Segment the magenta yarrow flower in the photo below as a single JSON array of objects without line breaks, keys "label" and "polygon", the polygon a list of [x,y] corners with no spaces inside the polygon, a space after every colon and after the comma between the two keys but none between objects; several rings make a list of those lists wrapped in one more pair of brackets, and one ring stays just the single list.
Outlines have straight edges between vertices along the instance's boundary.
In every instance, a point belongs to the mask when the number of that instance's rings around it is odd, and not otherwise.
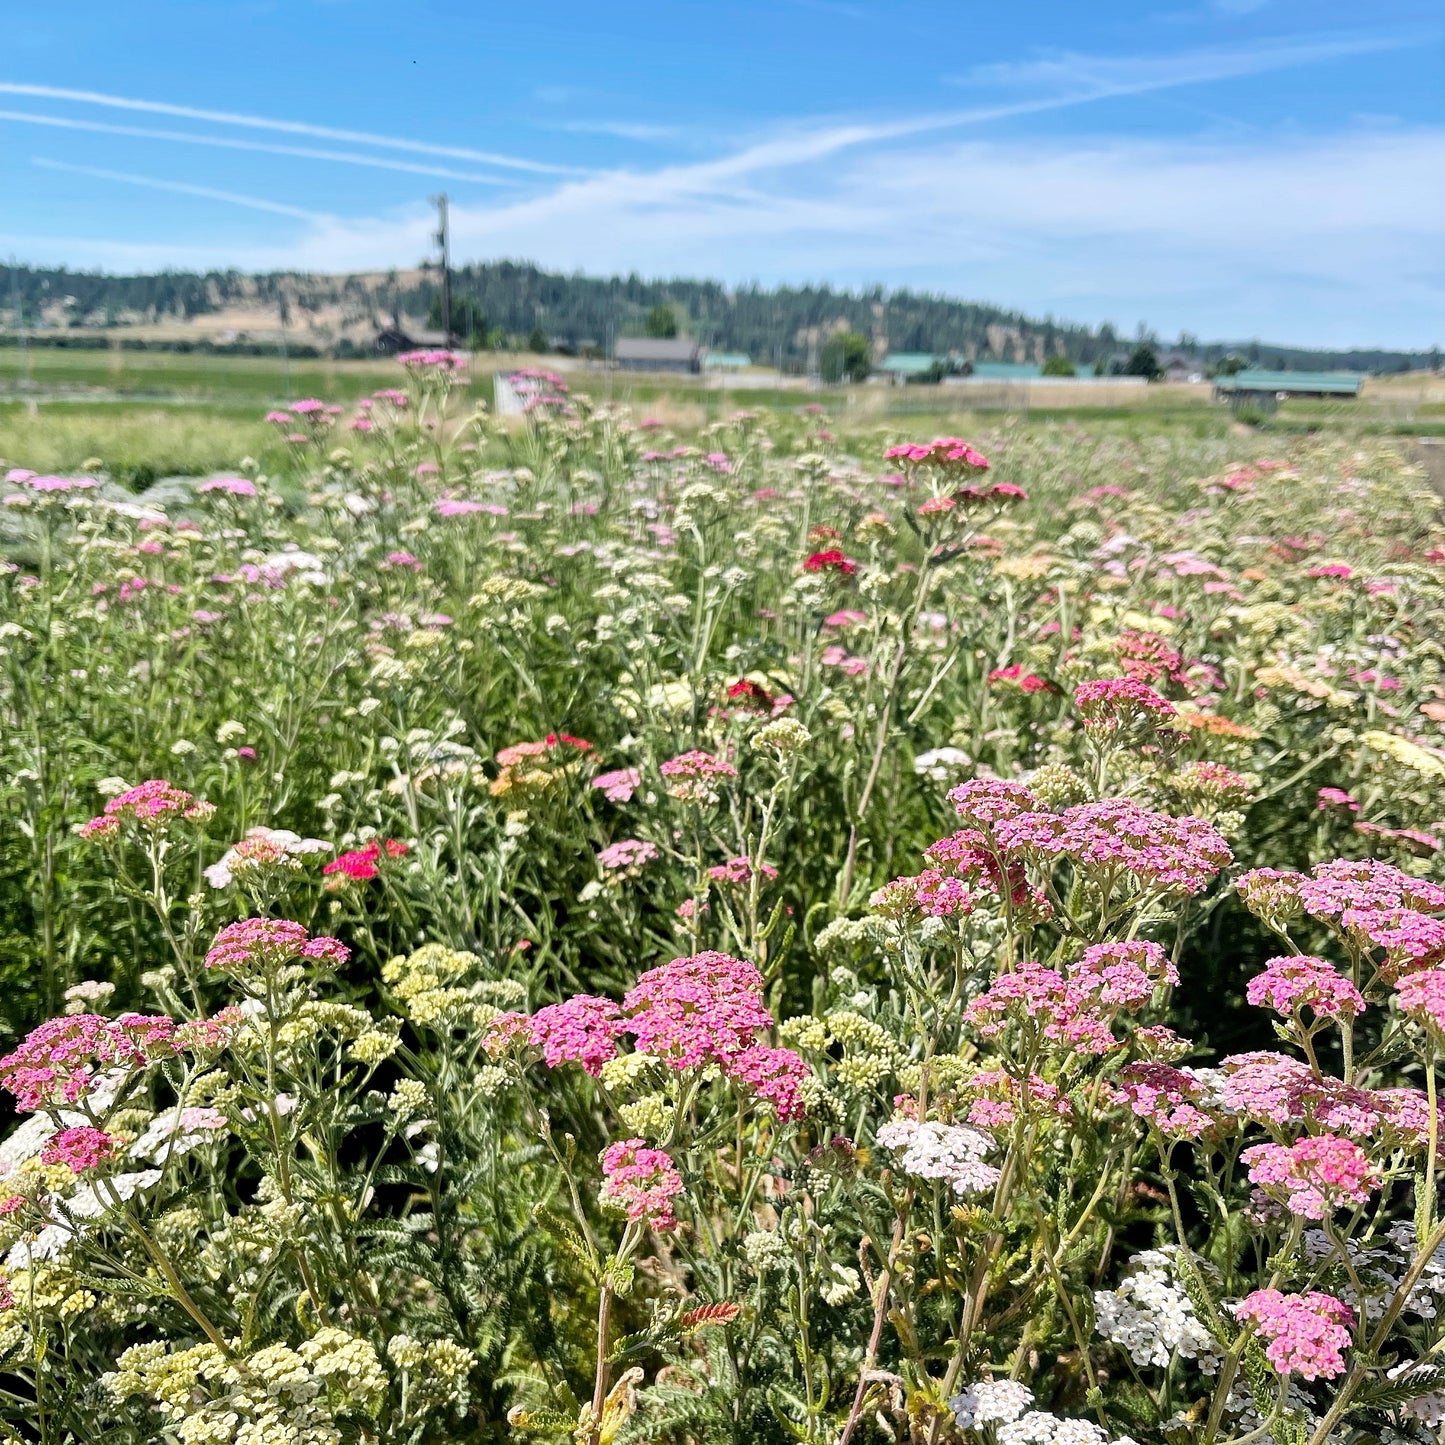
[{"label": "magenta yarrow flower", "polygon": [[947,797],[968,827],[983,831],[999,823],[1037,809],[1039,805],[1036,797],[1025,784],[994,778],[977,778],[964,783],[950,790]]},{"label": "magenta yarrow flower", "polygon": [[339,940],[326,936],[312,937],[301,924],[288,920],[254,917],[231,923],[219,932],[204,959],[207,968],[243,977],[270,972],[286,964],[302,960],[329,968],[339,968],[349,960],[350,952]]},{"label": "magenta yarrow flower", "polygon": [[720,884],[743,886],[751,883],[756,872],[764,882],[772,882],[778,878],[778,868],[764,862],[756,871],[750,859],[744,855],[708,868],[709,878]]},{"label": "magenta yarrow flower", "polygon": [[1396,999],[1403,1012],[1420,1022],[1432,1024],[1437,1030],[1445,1031],[1445,968],[1431,968],[1410,974],[1400,981],[1396,990]]},{"label": "magenta yarrow flower", "polygon": [[1120,1087],[1112,1094],[1113,1103],[1127,1109],[1168,1136],[1194,1139],[1217,1128],[1217,1120],[1201,1106],[1205,1094],[1204,1085],[1191,1071],[1156,1062],[1137,1062],[1127,1065],[1120,1075]]},{"label": "magenta yarrow flower", "polygon": [[1068,966],[1067,973],[1072,983],[1083,989],[1097,988],[1097,999],[1102,1004],[1132,1011],[1148,1003],[1159,986],[1177,986],[1180,978],[1176,966],[1159,945],[1148,941],[1135,940],[1103,943],[1086,948],[1078,959]]},{"label": "magenta yarrow flower", "polygon": [[1074,698],[1086,731],[1101,736],[1144,727],[1151,728],[1161,726],[1177,714],[1173,705],[1144,683],[1130,678],[1116,679],[1096,679],[1082,683],[1075,689]]},{"label": "magenta yarrow flower", "polygon": [[[568,1062],[579,1063],[593,1077],[600,1076],[602,1065],[617,1054],[616,1041],[626,1027],[616,1003],[603,997],[576,995],[561,1003],[540,1008],[525,1024],[526,1036],[533,1045],[541,1049],[545,1063],[551,1069]],[[500,1019],[491,1026],[496,1031]]]},{"label": "magenta yarrow flower", "polygon": [[1323,787],[1318,790],[1317,799],[1317,809],[1322,811],[1332,808],[1339,808],[1352,812],[1358,812],[1360,808],[1359,802],[1345,790],[1335,787]]},{"label": "magenta yarrow flower", "polygon": [[1000,1034],[1008,1023],[1049,1041],[1086,1054],[1104,1055],[1121,1045],[1110,1030],[1108,1015],[1096,1005],[1095,990],[1063,975],[1060,971],[1026,961],[1013,972],[997,976],[986,991],[966,1007],[962,1018],[987,1039]]},{"label": "magenta yarrow flower", "polygon": [[201,493],[221,491],[234,496],[253,497],[258,495],[257,489],[253,482],[240,477],[219,477],[209,479],[201,484],[197,490]]},{"label": "magenta yarrow flower", "polygon": [[1301,1137],[1288,1147],[1275,1143],[1264,1143],[1244,1150],[1240,1157],[1248,1167],[1250,1181],[1284,1203],[1293,1214],[1322,1221],[1340,1207],[1364,1204],[1380,1182],[1362,1148],[1351,1139],[1327,1134]]},{"label": "magenta yarrow flower", "polygon": [[684,1183],[670,1156],[664,1151],[648,1147],[644,1139],[634,1138],[609,1144],[600,1157],[603,1179],[599,1197],[602,1203],[621,1209],[632,1222],[646,1222],[655,1230],[672,1230],[678,1225],[670,1202],[684,1191]]},{"label": "magenta yarrow flower", "polygon": [[47,1165],[64,1165],[76,1174],[84,1173],[115,1157],[118,1151],[118,1141],[102,1129],[87,1125],[64,1129],[52,1136],[41,1152],[41,1162]]},{"label": "magenta yarrow flower", "polygon": [[725,1065],[727,1075],[733,1082],[744,1085],[757,1097],[772,1104],[779,1120],[786,1121],[803,1119],[805,1106],[801,1091],[802,1082],[811,1076],[811,1070],[805,1061],[793,1050],[754,1044],[729,1056]]},{"label": "magenta yarrow flower", "polygon": [[1111,799],[1069,807],[1061,813],[1028,812],[998,823],[994,836],[1001,847],[1047,863],[1067,858],[1075,868],[1112,884],[1121,872],[1130,873],[1140,888],[1191,894],[1203,892],[1215,875],[1232,861],[1232,853],[1224,839],[1207,823],[1194,816],[1177,817],[1151,812],[1128,799]]},{"label": "magenta yarrow flower", "polygon": [[161,779],[151,779],[110,799],[101,815],[81,825],[81,837],[106,839],[115,836],[125,822],[139,823],[153,829],[161,829],[177,817],[201,823],[214,815],[215,806]]},{"label": "magenta yarrow flower", "polygon": [[1333,1296],[1317,1291],[1288,1296],[1275,1289],[1255,1290],[1235,1307],[1236,1318],[1252,1324],[1265,1343],[1265,1356],[1281,1375],[1297,1375],[1306,1380],[1335,1378],[1346,1370],[1343,1351],[1349,1347],[1355,1318],[1350,1307]]},{"label": "magenta yarrow flower", "polygon": [[1358,988],[1325,960],[1312,955],[1279,957],[1269,960],[1262,972],[1250,980],[1247,986],[1247,999],[1252,1006],[1269,1008],[1288,1018],[1301,1007],[1309,1007],[1317,1017],[1354,1018],[1364,1011],[1365,1001]]},{"label": "magenta yarrow flower", "polygon": [[729,1058],[753,1044],[758,1033],[771,1027],[774,1021],[762,1002],[763,979],[753,964],[715,951],[670,961],[641,975],[622,1000],[628,1027],[640,1052],[658,1056],[673,1068],[681,1069],[708,1064],[726,1065]]},{"label": "magenta yarrow flower", "polygon": [[873,893],[869,900],[871,908],[884,917],[907,923],[915,923],[926,917],[943,918],[971,915],[977,901],[974,894],[963,880],[935,869],[928,869],[915,876],[898,878]]},{"label": "magenta yarrow flower", "polygon": [[112,1071],[142,1068],[157,1060],[174,1056],[184,1044],[177,1039],[177,1023],[168,1017],[126,1014],[112,1020],[96,1014],[77,1014],[51,1019],[37,1026],[14,1050],[0,1060],[0,1086],[12,1094],[22,1111],[76,1102],[95,1090],[99,1077]]}]

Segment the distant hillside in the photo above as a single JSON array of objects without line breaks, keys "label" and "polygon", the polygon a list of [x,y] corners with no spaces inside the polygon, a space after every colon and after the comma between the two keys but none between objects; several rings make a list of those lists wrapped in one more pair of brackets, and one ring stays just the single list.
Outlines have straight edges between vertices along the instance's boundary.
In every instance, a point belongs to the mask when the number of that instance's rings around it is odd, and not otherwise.
[{"label": "distant hillside", "polygon": [[[546,272],[530,264],[504,261],[455,268],[453,275],[453,320],[457,330],[477,344],[503,344],[540,336],[554,349],[605,351],[618,335],[640,335],[648,312],[661,304],[672,307],[681,329],[714,349],[748,353],[757,362],[799,367],[826,333],[847,328],[869,337],[877,356],[886,351],[957,352],[968,358],[1036,362],[1059,352],[1078,362],[1102,363],[1137,344],[1108,327],[1091,328],[928,293],[900,290],[839,291],[828,287],[728,288],[717,282],[566,275]],[[41,324],[84,345],[88,337],[148,336],[160,343],[227,344],[272,336],[284,321],[293,340],[324,350],[368,350],[378,328],[400,322],[404,329],[437,324],[439,278],[429,269],[338,276],[283,273],[249,275],[234,271],[126,276],[0,265],[0,322],[13,329],[17,296],[28,326]],[[1440,352],[1311,349],[1256,341],[1203,343],[1185,336],[1173,345],[1207,363],[1234,352],[1263,367],[1395,372],[1440,365]]]}]

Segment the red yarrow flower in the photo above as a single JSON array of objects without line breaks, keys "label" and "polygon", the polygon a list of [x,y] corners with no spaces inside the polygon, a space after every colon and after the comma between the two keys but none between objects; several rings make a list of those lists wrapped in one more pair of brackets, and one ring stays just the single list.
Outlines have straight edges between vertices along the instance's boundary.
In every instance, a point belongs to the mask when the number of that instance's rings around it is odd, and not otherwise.
[{"label": "red yarrow flower", "polygon": [[803,570],[807,573],[835,572],[843,576],[852,576],[858,571],[858,563],[845,555],[840,549],[832,548],[812,553],[803,563]]}]

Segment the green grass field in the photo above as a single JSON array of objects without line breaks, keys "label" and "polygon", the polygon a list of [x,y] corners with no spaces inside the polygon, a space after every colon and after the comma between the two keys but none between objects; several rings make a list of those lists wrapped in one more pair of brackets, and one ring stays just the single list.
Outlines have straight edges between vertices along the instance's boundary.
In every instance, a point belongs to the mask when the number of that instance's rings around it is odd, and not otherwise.
[{"label": "green grass field", "polygon": [[[386,359],[347,361],[226,356],[156,351],[88,351],[0,348],[0,462],[41,469],[70,470],[97,458],[111,474],[139,485],[169,474],[197,474],[231,466],[248,454],[266,464],[280,455],[275,431],[262,420],[266,411],[299,397],[316,396],[346,405],[399,380],[399,367]],[[963,393],[931,388],[827,388],[808,393],[764,385],[729,390],[707,389],[691,378],[601,373],[576,375],[573,387],[663,418],[675,431],[693,432],[740,409],[792,410],[811,402],[826,407],[832,425],[849,431],[895,427],[910,433],[998,425],[999,410]],[[1203,438],[1226,435],[1236,420],[1227,409],[1189,395],[1153,388],[1126,404],[1088,407],[1040,406],[1015,414],[1020,421],[1075,422],[1090,431],[1163,432]],[[1400,405],[1387,396],[1346,403],[1292,401],[1261,422],[1265,432],[1445,436],[1445,404]],[[538,359],[483,355],[475,363],[474,397],[491,401],[491,372]]]}]

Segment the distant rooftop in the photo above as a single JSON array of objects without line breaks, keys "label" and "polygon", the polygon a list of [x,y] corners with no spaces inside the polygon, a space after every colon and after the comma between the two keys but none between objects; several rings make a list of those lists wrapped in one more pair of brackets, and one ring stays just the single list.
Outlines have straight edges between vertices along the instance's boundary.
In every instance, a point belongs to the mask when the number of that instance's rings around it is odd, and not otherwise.
[{"label": "distant rooftop", "polygon": [[1221,376],[1215,379],[1216,390],[1231,393],[1249,392],[1321,396],[1334,395],[1354,397],[1359,393],[1363,377],[1356,373],[1333,372],[1243,370],[1231,376]]},{"label": "distant rooftop", "polygon": [[888,355],[879,365],[878,370],[888,373],[903,375],[919,375],[927,372],[936,365],[946,364],[946,358],[927,353],[896,352]]},{"label": "distant rooftop", "polygon": [[614,353],[618,360],[679,363],[696,361],[701,349],[699,343],[691,338],[680,337],[667,339],[655,338],[620,338],[615,342]]},{"label": "distant rooftop", "polygon": [[706,369],[743,369],[752,365],[752,358],[748,355],[743,353],[709,352],[705,354],[704,365]]}]

